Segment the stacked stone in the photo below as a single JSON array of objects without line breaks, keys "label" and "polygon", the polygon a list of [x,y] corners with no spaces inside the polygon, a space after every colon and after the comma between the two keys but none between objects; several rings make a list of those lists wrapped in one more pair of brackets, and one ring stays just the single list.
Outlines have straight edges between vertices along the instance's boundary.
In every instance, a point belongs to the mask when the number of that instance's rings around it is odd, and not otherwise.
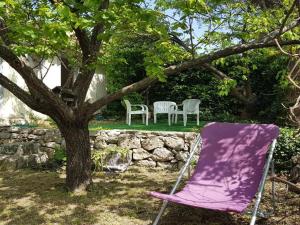
[{"label": "stacked stone", "polygon": [[42,129],[38,129],[28,128],[24,129],[16,127],[2,127],[0,130],[0,170],[12,170],[27,167],[35,168],[39,168],[46,165],[53,156],[55,151],[55,147],[60,147],[63,143],[61,136],[58,130]]},{"label": "stacked stone", "polygon": [[148,167],[154,167],[169,168],[181,166],[181,165],[188,157],[190,148],[197,134],[190,132],[157,132],[135,131],[117,131],[113,130],[111,131],[100,131],[96,133],[93,145],[94,150],[102,150],[108,147],[119,147],[128,149],[135,165]]},{"label": "stacked stone", "polygon": [[[196,137],[196,133],[190,132],[157,132],[137,131],[115,130],[100,130],[102,131],[91,132],[90,137],[92,151],[101,151],[107,148],[116,147],[125,148],[129,150],[129,154],[134,164],[138,166],[168,168],[181,167],[182,163],[187,159],[192,144]],[[27,128],[27,129],[12,127],[0,127],[0,169],[7,167],[11,168],[32,167],[37,167],[44,164],[53,157],[56,148],[65,148],[65,142],[61,136],[59,131],[54,129],[49,129]],[[194,159],[197,160],[197,154]]]}]

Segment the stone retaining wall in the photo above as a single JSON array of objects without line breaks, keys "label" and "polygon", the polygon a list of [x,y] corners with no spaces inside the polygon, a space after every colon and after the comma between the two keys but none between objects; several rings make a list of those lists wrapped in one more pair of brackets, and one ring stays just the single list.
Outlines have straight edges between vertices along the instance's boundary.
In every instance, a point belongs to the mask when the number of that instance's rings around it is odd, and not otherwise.
[{"label": "stone retaining wall", "polygon": [[[136,131],[114,130],[100,130],[102,131],[91,132],[90,136],[91,142],[91,147],[93,151],[100,151],[106,148],[115,147],[119,147],[128,149],[133,163],[137,165],[151,167],[161,167],[165,168],[181,166],[182,162],[187,158],[190,147],[195,138],[196,133],[190,132],[158,132]],[[0,127],[0,169],[6,167],[11,161],[9,168],[18,168],[26,166],[36,166],[47,163],[47,161],[53,157],[56,148],[65,146],[65,143],[58,130],[52,129],[40,129],[9,127]],[[196,154],[195,159],[198,158]]]}]

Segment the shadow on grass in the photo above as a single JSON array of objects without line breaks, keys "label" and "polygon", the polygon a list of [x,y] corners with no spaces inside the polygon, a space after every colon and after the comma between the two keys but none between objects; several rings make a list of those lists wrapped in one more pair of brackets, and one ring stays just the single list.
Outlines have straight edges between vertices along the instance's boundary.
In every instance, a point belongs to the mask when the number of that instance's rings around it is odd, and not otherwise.
[{"label": "shadow on grass", "polygon": [[[154,190],[164,192],[168,192],[171,188],[178,173],[173,171],[150,170],[132,168],[124,174],[115,175],[99,173],[94,176],[94,183],[89,192],[83,196],[73,196],[64,189],[64,179],[60,177],[58,173],[41,171],[39,172],[27,170],[23,171],[7,172],[0,172],[0,224],[14,225],[23,224],[87,224],[114,225],[149,225],[155,217],[160,207],[162,202],[149,196],[148,192]],[[249,217],[184,206],[182,205],[170,204],[161,220],[161,225],[191,225],[195,224],[216,225],[241,225],[249,223]],[[261,222],[257,224],[282,224],[275,221]],[[284,224],[294,224],[290,222]]]}]

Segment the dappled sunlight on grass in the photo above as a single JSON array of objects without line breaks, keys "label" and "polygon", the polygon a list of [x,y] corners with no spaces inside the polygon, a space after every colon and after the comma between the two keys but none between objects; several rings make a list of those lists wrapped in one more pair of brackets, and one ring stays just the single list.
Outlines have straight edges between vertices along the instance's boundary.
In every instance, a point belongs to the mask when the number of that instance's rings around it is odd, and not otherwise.
[{"label": "dappled sunlight on grass", "polygon": [[[131,167],[130,170],[122,174],[110,174],[100,173],[94,174],[93,179],[94,183],[86,195],[79,196],[75,196],[67,192],[64,186],[64,179],[60,178],[62,175],[54,172],[24,170],[12,172],[0,172],[0,225],[36,224],[88,224],[111,225],[148,225],[155,216],[162,202],[147,195],[149,191],[157,191],[166,192],[170,190],[178,173],[177,171],[168,171],[153,169],[146,169]],[[193,224],[220,225],[234,225],[247,224],[250,217],[233,214],[223,213],[202,209],[193,208],[180,205],[170,204],[165,214],[162,219],[162,224],[175,225]],[[292,214],[281,222],[277,223],[287,212],[291,212],[298,209],[287,205],[282,197],[284,192],[284,185],[280,191],[280,198],[283,202],[280,206],[280,212],[276,215],[275,219],[271,219],[266,222],[263,221],[258,224],[298,224],[292,222],[299,220],[299,212]]]}]

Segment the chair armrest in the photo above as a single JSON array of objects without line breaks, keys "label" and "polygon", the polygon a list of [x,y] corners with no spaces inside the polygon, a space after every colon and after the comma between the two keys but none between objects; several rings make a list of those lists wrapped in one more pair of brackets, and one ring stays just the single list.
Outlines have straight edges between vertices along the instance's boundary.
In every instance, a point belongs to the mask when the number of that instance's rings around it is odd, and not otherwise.
[{"label": "chair armrest", "polygon": [[140,104],[133,104],[130,106],[137,107],[141,107],[142,110],[148,111],[148,107],[146,105]]},{"label": "chair armrest", "polygon": [[149,112],[148,106],[146,105],[141,105],[143,106],[145,111]]},{"label": "chair armrest", "polygon": [[178,110],[178,106],[176,105],[173,105],[169,106],[169,110],[168,108],[169,113],[173,111],[177,111]]}]

